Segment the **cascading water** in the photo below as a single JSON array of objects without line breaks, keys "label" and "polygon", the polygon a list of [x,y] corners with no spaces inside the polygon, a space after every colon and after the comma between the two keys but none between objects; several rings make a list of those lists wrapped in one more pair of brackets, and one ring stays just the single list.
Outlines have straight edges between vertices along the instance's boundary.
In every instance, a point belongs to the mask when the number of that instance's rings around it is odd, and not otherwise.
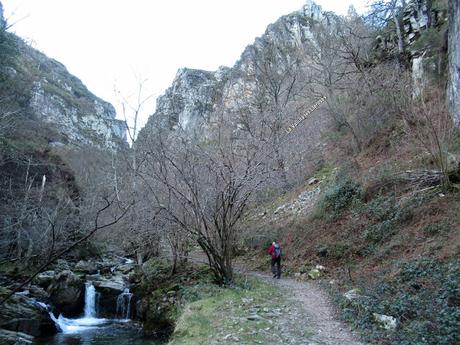
[{"label": "cascading water", "polygon": [[46,305],[46,307],[50,314],[51,319],[55,322],[59,329],[64,333],[73,333],[96,327],[107,323],[109,320],[100,318],[96,318],[97,312],[96,314],[97,306],[98,294],[95,289],[95,288],[91,282],[85,282],[85,296],[84,315],[82,318],[74,319],[69,319],[60,314],[58,318],[56,318]]},{"label": "cascading water", "polygon": [[85,285],[85,298],[84,313],[84,317],[87,318],[95,318],[96,316],[96,292],[95,288],[91,282],[86,282]]},{"label": "cascading water", "polygon": [[123,292],[117,297],[117,307],[116,309],[117,317],[124,319],[129,319],[130,317],[131,305],[131,299],[133,294],[131,293],[130,292],[129,288],[125,288]]}]

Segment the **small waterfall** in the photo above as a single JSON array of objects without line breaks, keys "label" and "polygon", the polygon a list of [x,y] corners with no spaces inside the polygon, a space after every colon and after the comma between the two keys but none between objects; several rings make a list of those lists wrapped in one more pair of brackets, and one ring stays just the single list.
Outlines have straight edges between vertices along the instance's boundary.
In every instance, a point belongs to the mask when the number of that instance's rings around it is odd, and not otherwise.
[{"label": "small waterfall", "polygon": [[125,288],[123,292],[117,297],[117,302],[116,313],[117,317],[124,319],[128,319],[130,318],[131,304],[132,293],[130,293],[129,288]]},{"label": "small waterfall", "polygon": [[96,291],[92,283],[90,282],[86,282],[85,285],[85,298],[84,313],[84,317],[87,318],[95,318],[96,316]]}]

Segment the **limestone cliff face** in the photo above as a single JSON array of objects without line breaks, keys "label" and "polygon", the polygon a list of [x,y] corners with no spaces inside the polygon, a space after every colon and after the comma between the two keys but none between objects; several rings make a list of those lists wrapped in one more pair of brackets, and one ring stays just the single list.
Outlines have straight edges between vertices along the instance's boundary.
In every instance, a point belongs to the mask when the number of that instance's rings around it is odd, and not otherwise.
[{"label": "limestone cliff face", "polygon": [[414,95],[419,95],[427,85],[442,78],[446,69],[446,53],[445,36],[447,28],[447,9],[442,5],[438,5],[434,6],[432,1],[422,0],[417,1],[409,1],[403,11],[403,31],[405,42],[410,58]]},{"label": "limestone cliff face", "polygon": [[[218,121],[216,114],[234,114],[243,109],[254,109],[256,101],[255,99],[258,87],[255,78],[255,65],[267,58],[267,54],[275,52],[272,56],[275,68],[278,63],[294,60],[300,46],[307,40],[312,39],[312,23],[325,20],[325,16],[318,5],[310,1],[300,10],[282,17],[274,23],[269,25],[265,33],[245,49],[240,58],[232,68],[222,67],[214,72],[186,69],[179,70],[170,88],[166,90],[165,94],[158,98],[156,111],[150,118],[141,136],[147,134],[152,126],[166,126],[171,129],[180,127],[188,131],[206,130],[215,125]],[[233,124],[238,127],[237,119]]]},{"label": "limestone cliff face", "polygon": [[449,45],[448,49],[449,53],[449,73],[448,96],[448,100],[452,116],[457,127],[460,127],[460,5],[458,0],[449,0],[449,34],[448,39]]},{"label": "limestone cliff face", "polygon": [[0,29],[6,39],[0,43],[7,45],[8,53],[0,54],[0,107],[18,114],[18,127],[26,123],[29,129],[35,129],[38,134],[42,134],[50,144],[69,144],[74,146],[91,145],[101,148],[113,148],[126,145],[126,126],[124,121],[117,120],[115,110],[113,106],[92,94],[79,79],[69,73],[64,65],[27,45],[18,37],[5,31],[5,21],[2,14],[3,10],[0,2]]},{"label": "limestone cliff face", "polygon": [[113,106],[97,97],[87,90],[80,80],[69,73],[64,65],[27,46],[22,46],[21,55],[23,69],[17,73],[26,73],[33,76],[30,91],[30,98],[28,106],[30,114],[38,120],[48,124],[62,135],[62,139],[57,139],[58,143],[63,139],[66,143],[95,145],[102,148],[113,147],[126,141],[126,126],[124,122],[116,119],[116,113]]},{"label": "limestone cliff face", "polygon": [[228,68],[223,67],[216,72],[212,72],[183,68],[178,71],[171,87],[166,90],[165,94],[157,99],[157,108],[155,116],[162,118],[162,123],[170,128],[181,128],[187,130],[197,129],[210,121],[211,114],[215,111],[219,100],[222,96],[223,85],[225,84],[228,70]]}]

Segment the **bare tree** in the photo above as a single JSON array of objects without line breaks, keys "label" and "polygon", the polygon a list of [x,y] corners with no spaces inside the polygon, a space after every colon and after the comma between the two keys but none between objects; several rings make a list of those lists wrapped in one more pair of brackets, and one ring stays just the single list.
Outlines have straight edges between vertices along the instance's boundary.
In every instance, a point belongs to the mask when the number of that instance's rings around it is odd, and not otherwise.
[{"label": "bare tree", "polygon": [[[253,154],[234,138],[222,118],[221,127],[204,143],[182,131],[168,132],[159,129],[157,133],[150,133],[149,142],[143,149],[148,153],[142,171],[143,179],[155,200],[154,210],[159,210],[164,219],[182,230],[201,247],[208,257],[210,266],[218,283],[229,283],[233,281],[232,258],[239,230],[238,223],[252,195],[263,181],[262,167],[258,167]],[[172,231],[177,231],[173,226]]]},{"label": "bare tree", "polygon": [[[94,223],[93,227],[86,231],[85,235],[64,248],[55,253],[50,253],[48,257],[42,265],[30,276],[23,282],[0,300],[0,305],[1,305],[17,292],[24,288],[28,284],[40,273],[55,261],[71,251],[72,250],[89,239],[98,231],[111,226],[115,224],[124,217],[130,206],[120,207],[119,210],[111,210],[111,208],[114,204],[115,198],[109,199],[105,198],[105,204],[98,209],[95,214]],[[100,223],[101,216],[107,216],[105,212],[108,212],[111,219],[102,225]]]},{"label": "bare tree", "polygon": [[404,115],[407,131],[410,137],[417,143],[417,147],[428,154],[435,165],[442,175],[441,183],[446,187],[450,185],[449,176],[449,150],[453,141],[455,128],[445,102],[445,97],[441,91],[435,87],[426,90],[417,98],[412,100],[408,111]]},{"label": "bare tree", "polygon": [[298,108],[297,102],[306,98],[306,83],[300,47],[287,43],[281,46],[269,38],[259,40],[257,44],[250,48],[249,54],[250,58],[250,64],[244,72],[246,73],[247,86],[243,92],[249,92],[250,97],[246,97],[251,105],[251,109],[244,109],[240,114],[239,120],[243,130],[251,137],[253,144],[263,146],[270,146],[275,155],[276,169],[280,174],[282,185],[285,189],[288,184],[286,159],[281,142],[285,128],[295,115]]},{"label": "bare tree", "polygon": [[141,267],[145,258],[152,254],[156,254],[159,241],[159,234],[154,223],[155,216],[151,215],[149,217],[150,206],[148,202],[148,198],[139,183],[139,161],[142,161],[143,153],[138,150],[139,117],[152,98],[154,94],[145,94],[148,80],[137,77],[138,83],[138,88],[134,95],[128,96],[123,96],[118,92],[120,99],[123,115],[127,124],[127,131],[130,144],[130,148],[126,150],[120,151],[113,155],[112,160],[113,173],[115,184],[118,189],[122,187],[123,191],[116,194],[119,199],[128,200],[135,205],[130,210],[128,215],[122,220],[124,236],[123,244],[126,249],[135,256],[138,264]]},{"label": "bare tree", "polygon": [[400,91],[404,90],[408,84],[407,71],[396,62],[391,60],[377,64],[372,59],[373,30],[364,20],[354,14],[346,18],[332,15],[328,22],[317,24],[314,31],[315,41],[306,43],[306,53],[311,57],[313,86],[327,95],[328,113],[338,129],[343,128],[347,129],[353,137],[358,152],[383,128],[388,124],[388,120],[399,116]]},{"label": "bare tree", "polygon": [[398,58],[401,63],[405,63],[406,47],[405,47],[402,21],[403,11],[407,4],[405,0],[380,0],[372,3],[370,13],[367,19],[378,27],[391,27],[390,22],[394,25],[398,50]]}]

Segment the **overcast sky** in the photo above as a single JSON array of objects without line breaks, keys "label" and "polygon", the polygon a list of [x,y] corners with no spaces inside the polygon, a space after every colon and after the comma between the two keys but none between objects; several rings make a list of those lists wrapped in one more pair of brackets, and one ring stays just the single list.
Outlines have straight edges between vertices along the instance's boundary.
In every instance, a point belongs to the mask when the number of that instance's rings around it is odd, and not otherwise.
[{"label": "overcast sky", "polygon": [[[5,14],[10,24],[14,24],[11,30],[47,55],[65,64],[70,72],[80,78],[89,89],[98,96],[112,103],[117,109],[118,117],[122,118],[120,103],[114,89],[118,89],[123,97],[129,98],[138,91],[139,79],[147,79],[144,96],[153,95],[151,102],[146,106],[141,119],[142,125],[154,110],[154,101],[171,83],[178,68],[185,67],[209,70],[215,70],[221,65],[232,66],[246,47],[265,31],[266,27],[281,16],[300,9],[307,0],[22,0],[0,0],[4,6]],[[359,10],[364,8],[365,0],[317,0],[324,10],[330,10],[340,14],[346,14],[349,5],[353,4]]]}]

